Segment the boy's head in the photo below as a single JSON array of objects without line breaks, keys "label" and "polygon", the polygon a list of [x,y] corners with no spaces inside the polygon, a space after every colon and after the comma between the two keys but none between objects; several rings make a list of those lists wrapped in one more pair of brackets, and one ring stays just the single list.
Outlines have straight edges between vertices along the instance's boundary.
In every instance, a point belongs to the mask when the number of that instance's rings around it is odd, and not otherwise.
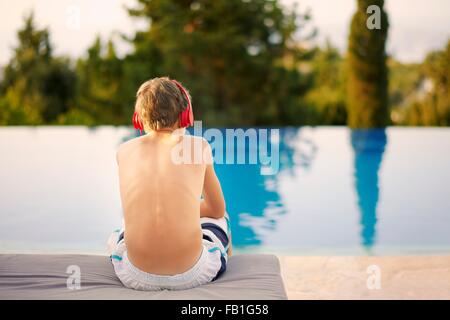
[{"label": "boy's head", "polygon": [[[162,77],[160,78],[154,78],[143,83],[138,90],[137,95],[135,109],[141,120],[145,131],[162,129],[163,128],[172,128],[179,125],[179,121],[180,113],[187,107],[188,103],[187,98],[175,82],[167,77]],[[190,94],[185,90],[187,95]]]}]

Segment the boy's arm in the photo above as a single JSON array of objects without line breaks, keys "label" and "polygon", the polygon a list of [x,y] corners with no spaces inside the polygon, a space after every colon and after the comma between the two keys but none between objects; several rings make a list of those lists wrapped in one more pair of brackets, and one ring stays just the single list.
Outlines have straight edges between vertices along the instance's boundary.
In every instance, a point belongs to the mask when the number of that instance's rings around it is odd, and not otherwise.
[{"label": "boy's arm", "polygon": [[213,166],[211,149],[209,145],[205,140],[206,144],[205,153],[206,167],[203,190],[203,199],[200,205],[200,217],[221,218],[225,215],[225,202],[220,183],[218,179]]}]

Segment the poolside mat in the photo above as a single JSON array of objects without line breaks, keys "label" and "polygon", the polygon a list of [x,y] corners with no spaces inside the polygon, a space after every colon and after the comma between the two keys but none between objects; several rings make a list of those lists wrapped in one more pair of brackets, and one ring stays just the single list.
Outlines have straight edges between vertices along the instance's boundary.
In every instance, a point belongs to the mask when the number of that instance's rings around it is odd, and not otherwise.
[{"label": "poolside mat", "polygon": [[[193,289],[178,291],[170,291],[166,290],[155,292],[138,291],[124,287],[114,273],[111,263],[108,256],[64,254],[45,255],[41,254],[0,254],[0,299],[191,299],[195,300],[212,299],[287,299],[281,275],[278,258],[274,255],[252,254],[244,254],[232,256],[229,260],[227,270],[220,278],[213,282]],[[76,289],[77,283],[68,278],[72,275],[76,275],[79,269],[80,275],[80,288]]]}]

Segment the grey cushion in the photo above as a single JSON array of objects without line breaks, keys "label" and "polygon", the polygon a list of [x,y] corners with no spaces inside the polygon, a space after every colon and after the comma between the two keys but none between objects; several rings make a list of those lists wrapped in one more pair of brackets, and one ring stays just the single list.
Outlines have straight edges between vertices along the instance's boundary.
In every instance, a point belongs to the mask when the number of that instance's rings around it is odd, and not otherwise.
[{"label": "grey cushion", "polygon": [[[132,290],[124,287],[114,273],[109,257],[105,256],[63,254],[59,255],[24,254],[0,254],[0,299],[192,299],[196,300],[203,299],[287,299],[280,272],[279,262],[276,256],[256,254],[252,255],[245,254],[232,256],[229,260],[227,271],[216,281],[190,290],[149,292]],[[67,285],[67,280],[70,274],[66,273],[67,268],[72,265],[79,266],[81,274],[81,290],[68,290]]]}]

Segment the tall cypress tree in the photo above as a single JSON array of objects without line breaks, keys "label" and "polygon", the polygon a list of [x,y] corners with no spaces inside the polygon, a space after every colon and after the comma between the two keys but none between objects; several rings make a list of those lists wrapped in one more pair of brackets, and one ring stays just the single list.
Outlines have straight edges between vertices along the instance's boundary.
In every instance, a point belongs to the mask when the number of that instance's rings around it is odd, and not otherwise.
[{"label": "tall cypress tree", "polygon": [[[353,128],[377,128],[386,126],[389,122],[388,91],[388,72],[386,64],[386,53],[385,48],[389,24],[386,12],[383,10],[384,0],[357,0],[357,10],[352,19],[348,45],[348,68],[347,93],[348,125]],[[367,10],[372,5],[376,6],[375,11]],[[375,28],[369,27],[374,25],[372,23],[378,24]]]}]

